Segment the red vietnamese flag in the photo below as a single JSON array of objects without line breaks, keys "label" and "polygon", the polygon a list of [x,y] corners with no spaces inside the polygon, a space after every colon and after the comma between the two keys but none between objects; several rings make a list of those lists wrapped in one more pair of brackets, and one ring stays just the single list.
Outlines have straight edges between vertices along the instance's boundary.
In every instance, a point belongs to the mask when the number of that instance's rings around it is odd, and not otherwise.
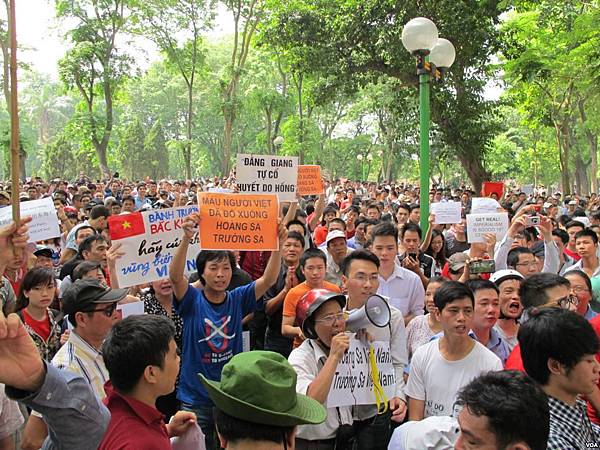
[{"label": "red vietnamese flag", "polygon": [[145,233],[144,219],[140,212],[136,212],[124,215],[111,215],[108,219],[109,231],[111,240],[118,240],[131,237]]}]

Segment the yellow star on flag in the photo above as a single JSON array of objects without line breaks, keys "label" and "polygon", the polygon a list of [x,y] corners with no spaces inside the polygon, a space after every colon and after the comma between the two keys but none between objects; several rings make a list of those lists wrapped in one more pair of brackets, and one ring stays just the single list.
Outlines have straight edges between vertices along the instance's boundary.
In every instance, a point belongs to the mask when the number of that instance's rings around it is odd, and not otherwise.
[{"label": "yellow star on flag", "polygon": [[127,229],[131,228],[131,223],[127,222],[129,221],[125,221],[122,223],[123,229]]}]

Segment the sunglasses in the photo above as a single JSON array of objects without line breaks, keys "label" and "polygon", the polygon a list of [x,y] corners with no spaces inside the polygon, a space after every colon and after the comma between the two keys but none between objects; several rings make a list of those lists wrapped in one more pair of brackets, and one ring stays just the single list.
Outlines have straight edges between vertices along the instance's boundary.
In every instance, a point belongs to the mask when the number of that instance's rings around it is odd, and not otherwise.
[{"label": "sunglasses", "polygon": [[117,307],[118,303],[119,302],[114,302],[107,307],[98,309],[93,309],[85,312],[93,313],[96,312],[100,312],[104,314],[107,317],[112,317]]}]

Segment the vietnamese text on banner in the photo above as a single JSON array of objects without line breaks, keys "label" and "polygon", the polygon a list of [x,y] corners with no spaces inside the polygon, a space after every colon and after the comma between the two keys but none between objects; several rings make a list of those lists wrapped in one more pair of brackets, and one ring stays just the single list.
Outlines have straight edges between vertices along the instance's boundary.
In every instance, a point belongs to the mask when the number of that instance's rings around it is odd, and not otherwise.
[{"label": "vietnamese text on banner", "polygon": [[263,155],[237,154],[236,177],[236,181],[237,187],[240,193],[257,194],[276,194],[280,201],[290,202],[296,200],[296,191],[298,172],[298,157],[286,157]]},{"label": "vietnamese text on banner", "polygon": [[309,195],[319,195],[325,192],[321,174],[321,167],[317,165],[300,165],[298,168],[297,193],[302,196]]},{"label": "vietnamese text on banner", "polygon": [[[60,237],[61,233],[58,217],[51,197],[47,197],[42,199],[20,202],[20,217],[32,216],[32,220],[29,224],[29,242],[33,242]],[[12,207],[0,208],[0,226],[6,225],[12,221]]]},{"label": "vietnamese text on banner", "polygon": [[[376,403],[369,361],[369,345],[355,338],[351,338],[349,348],[337,368],[333,378],[327,401],[326,408],[344,406]],[[390,350],[389,342],[376,341],[370,343],[374,348],[374,353],[379,374],[379,382],[384,391],[385,395],[390,400],[395,394],[396,379]]]},{"label": "vietnamese text on banner", "polygon": [[276,195],[258,195],[236,194],[206,193],[199,193],[200,218],[200,248],[207,250],[243,250],[254,251],[269,250],[274,251],[279,249],[278,226],[278,219],[279,203]]},{"label": "vietnamese text on banner", "polygon": [[461,202],[448,201],[446,202],[442,202],[432,203],[430,206],[431,211],[435,216],[435,224],[456,224],[461,222],[461,214],[462,206]]},{"label": "vietnamese text on banner", "polygon": [[[185,217],[193,212],[197,212],[198,208],[194,206],[188,206],[139,212],[123,215],[110,216],[108,220],[110,236],[113,242],[122,244],[121,249],[126,254],[116,260],[117,277],[121,288],[168,278],[168,267],[174,256],[176,249],[180,244],[184,234],[182,226]],[[189,273],[196,270],[195,258],[200,250],[196,235],[189,246],[186,259],[185,272]]]}]

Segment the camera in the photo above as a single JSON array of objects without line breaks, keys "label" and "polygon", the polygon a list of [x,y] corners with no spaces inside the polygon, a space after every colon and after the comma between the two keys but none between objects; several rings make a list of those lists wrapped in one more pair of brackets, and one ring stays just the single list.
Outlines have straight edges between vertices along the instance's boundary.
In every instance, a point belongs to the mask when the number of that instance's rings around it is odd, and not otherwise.
[{"label": "camera", "polygon": [[538,226],[540,223],[540,216],[534,215],[530,215],[526,217],[526,226],[529,227],[534,226]]},{"label": "camera", "polygon": [[490,259],[490,260],[473,261],[469,262],[469,272],[472,274],[491,273],[495,272],[495,261]]}]

